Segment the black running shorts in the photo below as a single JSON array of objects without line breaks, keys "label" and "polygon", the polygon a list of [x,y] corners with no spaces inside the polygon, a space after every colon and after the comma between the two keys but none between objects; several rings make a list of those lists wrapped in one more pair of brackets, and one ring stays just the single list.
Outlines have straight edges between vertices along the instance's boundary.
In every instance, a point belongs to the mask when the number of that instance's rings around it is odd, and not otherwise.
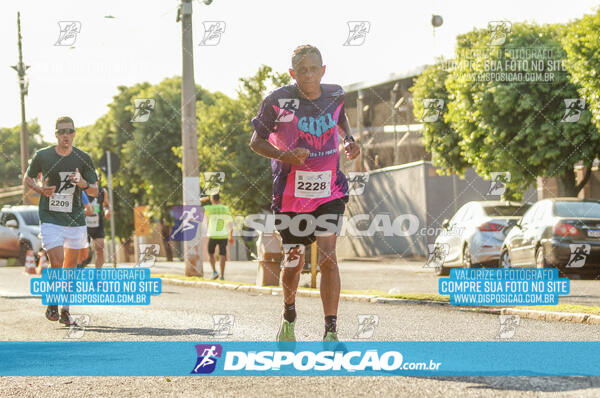
[{"label": "black running shorts", "polygon": [[226,255],[226,250],[228,242],[228,239],[219,239],[209,238],[208,245],[208,253],[210,254],[214,254],[217,244],[219,247],[219,254],[223,256]]},{"label": "black running shorts", "polygon": [[[290,225],[284,226],[279,223],[275,225],[281,236],[283,244],[302,244],[306,246],[312,244],[316,239],[315,231],[323,232],[328,230],[316,222],[317,218],[324,215],[329,215],[327,222],[341,227],[342,218],[345,211],[345,205],[348,200],[348,196],[343,198],[339,198],[323,204],[313,211],[309,213],[298,213],[291,212],[275,213],[289,216],[293,223],[294,218],[300,215],[302,219],[298,219],[295,226],[293,227],[295,231],[290,231]],[[311,225],[305,218],[306,214],[311,215],[313,220]],[[300,230],[299,237],[293,233]]]}]

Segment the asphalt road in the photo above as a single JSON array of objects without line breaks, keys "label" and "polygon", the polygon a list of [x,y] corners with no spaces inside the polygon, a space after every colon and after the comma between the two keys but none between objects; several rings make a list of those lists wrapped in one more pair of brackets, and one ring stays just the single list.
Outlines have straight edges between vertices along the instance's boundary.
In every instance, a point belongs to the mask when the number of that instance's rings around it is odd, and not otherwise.
[{"label": "asphalt road", "polygon": [[[65,396],[176,396],[304,396],[311,394],[326,396],[436,396],[453,397],[476,396],[557,396],[590,397],[600,395],[600,377],[467,377],[449,378],[383,377],[379,378],[323,377],[254,377],[225,378],[209,377],[178,377],[174,378],[158,377],[5,377],[0,379],[0,397]],[[81,340],[94,341],[153,341],[162,340],[205,341],[212,338],[213,314],[232,314],[235,319],[231,340],[265,341],[274,339],[281,312],[281,296],[255,294],[224,290],[164,285],[162,295],[153,297],[151,306],[129,307],[73,306],[71,313],[89,315],[90,321]],[[352,340],[358,326],[357,314],[377,314],[380,322],[372,338],[376,340],[431,341],[476,341],[495,340],[499,329],[499,316],[454,310],[435,306],[375,304],[342,300],[339,312],[340,339]],[[40,300],[29,295],[26,278],[19,269],[0,269],[0,313],[2,317],[1,341],[54,341],[65,339],[68,329],[46,320]],[[512,340],[529,341],[597,341],[600,334],[597,325],[551,322],[522,319]],[[299,297],[297,301],[298,319],[296,333],[298,340],[321,340],[323,324],[320,299]]]}]

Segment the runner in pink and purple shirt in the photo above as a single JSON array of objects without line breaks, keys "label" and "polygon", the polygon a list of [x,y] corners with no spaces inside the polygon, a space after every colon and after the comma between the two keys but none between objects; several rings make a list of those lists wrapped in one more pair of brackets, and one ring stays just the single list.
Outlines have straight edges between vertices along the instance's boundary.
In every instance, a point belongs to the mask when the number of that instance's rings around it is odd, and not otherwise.
[{"label": "runner in pink and purple shirt", "polygon": [[264,99],[258,114],[252,121],[255,130],[250,145],[255,152],[271,159],[273,178],[272,210],[277,214],[289,216],[293,223],[293,217],[300,217],[304,220],[298,223],[300,231],[313,231],[307,234],[292,233],[289,227],[282,224],[276,225],[282,237],[286,255],[283,263],[282,282],[284,301],[283,320],[277,336],[278,341],[294,341],[295,311],[295,298],[300,273],[304,264],[305,246],[317,240],[321,276],[321,293],[325,316],[325,341],[337,341],[336,321],[340,290],[340,280],[335,251],[337,236],[335,232],[321,227],[315,220],[323,216],[339,225],[348,197],[348,181],[339,168],[340,136],[343,140],[345,154],[348,159],[355,159],[360,153],[359,147],[350,135],[350,129],[344,110],[344,90],[338,85],[321,83],[325,70],[319,50],[315,46],[303,45],[295,49],[292,58],[292,68],[288,71],[296,83],[275,90]]}]

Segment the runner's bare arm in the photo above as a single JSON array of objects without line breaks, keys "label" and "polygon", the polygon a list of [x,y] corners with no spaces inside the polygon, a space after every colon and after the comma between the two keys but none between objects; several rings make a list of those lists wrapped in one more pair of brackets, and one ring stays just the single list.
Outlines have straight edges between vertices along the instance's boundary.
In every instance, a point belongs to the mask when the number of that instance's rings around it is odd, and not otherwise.
[{"label": "runner's bare arm", "polygon": [[[344,145],[346,156],[349,160],[355,159],[360,153],[360,148],[358,144],[352,140],[351,142],[344,142]],[[348,137],[351,137],[350,132],[351,130],[346,117],[342,123],[338,125],[339,127],[338,131],[341,138],[344,140]]]},{"label": "runner's bare arm", "polygon": [[43,186],[40,187],[35,181],[34,179],[26,175],[23,181],[24,185],[36,192],[44,196],[49,197],[55,192],[56,186],[48,186],[48,177],[44,182]]},{"label": "runner's bare arm", "polygon": [[104,196],[103,204],[104,210],[104,217],[108,219],[111,215],[110,211],[110,207],[108,198],[108,194],[107,190],[103,188]]},{"label": "runner's bare arm", "polygon": [[258,154],[268,158],[279,160],[283,162],[298,166],[303,164],[310,153],[309,149],[303,148],[296,148],[290,151],[281,151],[265,139],[259,136],[255,131],[253,134],[250,144],[251,149]]}]

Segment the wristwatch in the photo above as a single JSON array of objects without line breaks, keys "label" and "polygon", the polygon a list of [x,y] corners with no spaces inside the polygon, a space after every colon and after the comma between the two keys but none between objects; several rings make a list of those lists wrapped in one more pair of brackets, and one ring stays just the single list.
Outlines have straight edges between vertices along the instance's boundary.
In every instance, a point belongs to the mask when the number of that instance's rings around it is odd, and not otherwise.
[{"label": "wristwatch", "polygon": [[348,142],[353,142],[354,144],[355,140],[352,136],[346,136],[343,141],[344,141],[345,144],[348,140]]}]

